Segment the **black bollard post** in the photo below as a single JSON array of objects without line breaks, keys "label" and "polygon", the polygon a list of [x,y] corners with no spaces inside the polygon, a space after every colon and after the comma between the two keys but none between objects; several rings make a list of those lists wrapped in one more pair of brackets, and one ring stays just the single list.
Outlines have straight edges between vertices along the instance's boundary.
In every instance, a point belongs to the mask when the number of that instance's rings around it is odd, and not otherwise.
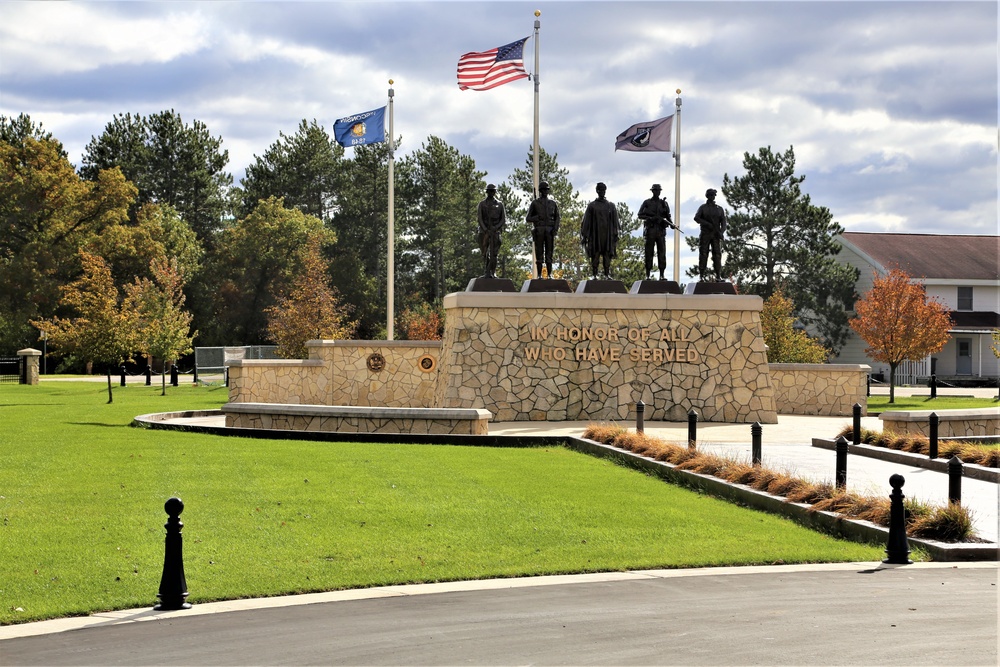
[{"label": "black bollard post", "polygon": [[869,397],[871,396],[871,378],[870,374],[866,374],[866,396]]},{"label": "black bollard post", "polygon": [[688,443],[689,449],[696,449],[697,443],[697,431],[698,413],[692,408],[688,414]]},{"label": "black bollard post", "polygon": [[846,489],[847,481],[847,465],[848,441],[844,436],[840,436],[836,441],[836,459],[835,484],[838,489]]},{"label": "black bollard post", "polygon": [[861,444],[861,421],[862,407],[860,403],[854,404],[852,409],[853,419],[853,444],[857,445]]},{"label": "black bollard post", "polygon": [[933,399],[937,398],[937,386],[936,375],[932,374],[930,378],[929,384],[930,390],[930,398]]},{"label": "black bollard post", "polygon": [[938,448],[939,416],[933,412],[929,416],[929,459],[936,459],[938,456]]},{"label": "black bollard post", "polygon": [[230,385],[229,368],[228,366],[224,368],[224,382],[227,389]]},{"label": "black bollard post", "polygon": [[126,369],[124,363],[120,367],[120,386],[125,388],[126,384]]},{"label": "black bollard post", "polygon": [[148,362],[145,371],[145,386],[151,386],[152,380],[152,370]]},{"label": "black bollard post", "polygon": [[189,609],[192,605],[186,601],[188,594],[183,564],[182,541],[181,530],[184,524],[178,519],[184,507],[182,500],[176,497],[172,497],[166,501],[164,508],[169,517],[165,526],[166,530],[164,563],[158,595],[160,602],[153,608],[158,611]]},{"label": "black bollard post", "polygon": [[645,405],[643,401],[639,400],[636,405],[636,433],[644,433],[644,411]]},{"label": "black bollard post", "polygon": [[755,422],[751,425],[752,447],[752,466],[760,466],[762,461],[762,426],[759,422]]},{"label": "black bollard post", "polygon": [[961,504],[961,495],[962,479],[964,471],[964,466],[962,460],[956,455],[953,456],[948,463],[949,487],[948,495],[949,497],[949,503]]},{"label": "black bollard post", "polygon": [[897,474],[893,474],[889,481],[893,490],[890,495],[890,516],[889,533],[886,551],[887,557],[882,562],[886,564],[912,564],[908,557],[909,553],[905,524],[905,509],[903,505],[904,494],[900,491],[905,482],[904,476]]},{"label": "black bollard post", "polygon": [[170,382],[171,386],[176,387],[178,386],[178,372],[176,364],[172,364],[170,371]]}]

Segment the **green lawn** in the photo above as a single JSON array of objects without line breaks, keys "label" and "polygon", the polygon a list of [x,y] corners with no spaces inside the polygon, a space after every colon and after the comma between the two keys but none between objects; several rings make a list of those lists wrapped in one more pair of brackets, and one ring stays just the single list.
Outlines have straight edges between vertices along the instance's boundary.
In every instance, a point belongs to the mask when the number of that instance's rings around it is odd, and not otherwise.
[{"label": "green lawn", "polygon": [[936,398],[930,400],[929,395],[919,396],[895,396],[895,403],[889,404],[888,396],[875,395],[868,397],[867,401],[868,413],[871,417],[885,411],[942,410],[950,409],[995,408],[1000,407],[1000,402],[994,398],[982,398],[940,395]]},{"label": "green lawn", "polygon": [[182,386],[161,397],[159,386],[115,388],[114,404],[106,404],[106,386],[97,382],[44,382],[38,387],[0,384],[0,624],[154,604],[163,560],[164,501],[174,494],[184,499],[184,562],[191,602],[401,583],[591,571],[785,562],[872,561],[883,557],[883,548],[835,540],[780,519],[675,487],[632,470],[559,447],[522,449],[413,445],[323,443],[232,438],[128,427],[138,413],[217,407],[226,401],[226,389]]}]

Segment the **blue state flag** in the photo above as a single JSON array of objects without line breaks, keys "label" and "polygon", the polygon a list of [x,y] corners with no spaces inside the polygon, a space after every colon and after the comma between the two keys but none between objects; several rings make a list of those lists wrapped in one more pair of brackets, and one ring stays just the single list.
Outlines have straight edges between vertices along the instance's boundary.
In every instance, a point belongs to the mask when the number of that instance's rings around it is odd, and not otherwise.
[{"label": "blue state flag", "polygon": [[334,133],[336,141],[343,147],[357,146],[385,141],[385,106],[377,109],[353,115],[336,120],[334,126]]}]

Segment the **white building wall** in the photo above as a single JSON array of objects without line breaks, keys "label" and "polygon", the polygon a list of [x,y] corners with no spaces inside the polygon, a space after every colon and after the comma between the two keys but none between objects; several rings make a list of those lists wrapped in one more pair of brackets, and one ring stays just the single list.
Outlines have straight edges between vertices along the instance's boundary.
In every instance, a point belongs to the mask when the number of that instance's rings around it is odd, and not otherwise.
[{"label": "white building wall", "polygon": [[[992,352],[992,338],[990,334],[954,333],[944,349],[934,354],[936,374],[943,376],[956,375],[958,362],[958,338],[971,339],[972,377],[1000,377],[1000,360]],[[973,290],[972,310],[980,312],[1000,312],[1000,285],[990,281],[932,280],[923,280],[928,297],[935,297],[951,310],[958,310],[958,286],[971,286]],[[888,381],[889,366],[872,360],[865,353],[866,344],[852,331],[846,343],[837,356],[831,359],[831,363],[856,364],[867,364],[871,366],[873,375],[883,374]],[[868,259],[847,246],[843,246],[837,257],[839,262],[858,268],[860,274],[855,288],[859,298],[863,297],[873,286],[873,272],[877,269]],[[853,317],[854,313],[850,312],[848,317]]]}]

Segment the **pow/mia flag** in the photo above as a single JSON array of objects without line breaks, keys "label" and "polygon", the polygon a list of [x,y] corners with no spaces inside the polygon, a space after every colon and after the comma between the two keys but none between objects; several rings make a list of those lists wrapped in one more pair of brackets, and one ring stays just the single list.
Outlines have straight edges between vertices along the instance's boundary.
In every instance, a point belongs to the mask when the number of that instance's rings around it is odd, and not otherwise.
[{"label": "pow/mia flag", "polygon": [[673,115],[652,121],[633,125],[616,137],[615,150],[668,152],[672,150],[671,136],[674,116]]}]

